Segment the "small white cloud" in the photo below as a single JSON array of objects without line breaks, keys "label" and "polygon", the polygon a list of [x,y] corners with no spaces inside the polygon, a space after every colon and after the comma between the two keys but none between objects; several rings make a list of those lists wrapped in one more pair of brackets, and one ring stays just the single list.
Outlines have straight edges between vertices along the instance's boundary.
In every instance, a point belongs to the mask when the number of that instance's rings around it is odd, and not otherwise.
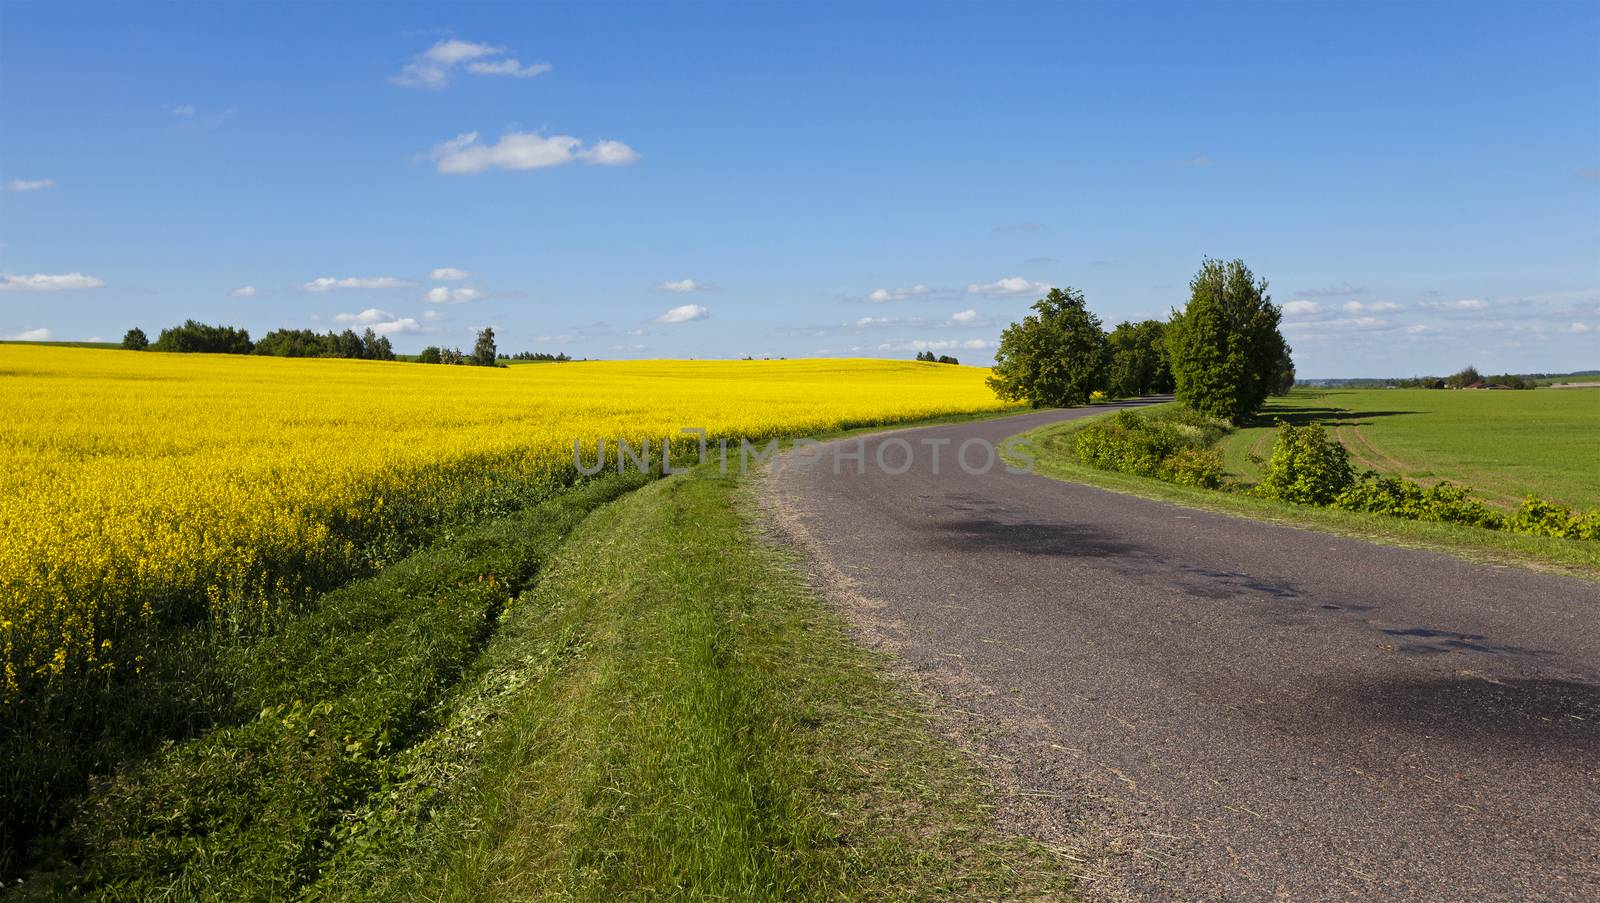
[{"label": "small white cloud", "polygon": [[973,283],[966,286],[967,293],[991,296],[1011,296],[1027,294],[1044,294],[1053,287],[1048,284],[1029,280],[1019,276],[1013,276],[1000,279],[990,283]]},{"label": "small white cloud", "polygon": [[301,289],[308,292],[325,292],[337,289],[382,289],[406,287],[413,284],[403,279],[385,276],[383,277],[348,277],[342,278],[320,277],[302,285]]},{"label": "small white cloud", "polygon": [[547,63],[541,63],[522,65],[515,58],[507,58],[502,60],[473,62],[467,65],[468,71],[480,75],[525,78],[538,76],[551,70],[552,66]]},{"label": "small white cloud", "polygon": [[1320,305],[1316,302],[1305,300],[1291,300],[1282,306],[1283,313],[1288,316],[1300,316],[1316,312]]},{"label": "small white cloud", "polygon": [[390,78],[392,83],[402,86],[441,89],[448,84],[454,71],[463,64],[466,71],[479,76],[525,78],[541,75],[553,69],[549,63],[521,64],[519,60],[505,55],[510,48],[452,38],[440,41],[405,64],[400,72]]},{"label": "small white cloud", "polygon": [[469,287],[451,289],[441,286],[430,288],[426,295],[426,301],[437,304],[455,304],[466,303],[480,298],[483,294],[480,290]]},{"label": "small white cloud", "polygon": [[230,294],[234,297],[244,298],[248,298],[256,296],[258,292],[257,288],[252,285],[245,285],[232,290]]},{"label": "small white cloud", "polygon": [[924,297],[930,294],[932,290],[929,286],[921,283],[908,287],[889,289],[880,288],[868,294],[865,300],[875,303],[881,303],[900,300],[909,300]]},{"label": "small white cloud", "polygon": [[1577,334],[1585,334],[1593,332],[1600,332],[1600,326],[1597,326],[1582,322],[1573,322],[1566,331]]},{"label": "small white cloud", "polygon": [[348,325],[371,328],[376,334],[381,335],[416,332],[421,330],[421,324],[414,318],[402,318],[388,312],[375,308],[370,308],[354,314],[342,313],[334,317],[335,322]]},{"label": "small white cloud", "polygon": [[50,330],[46,328],[35,328],[26,330],[20,333],[5,336],[6,340],[19,341],[48,341],[52,334]]},{"label": "small white cloud", "polygon": [[443,316],[439,311],[431,309],[426,311],[421,315],[421,320],[431,322],[440,320]]},{"label": "small white cloud", "polygon": [[1405,327],[1405,331],[1407,334],[1416,335],[1430,331],[1430,327],[1422,324],[1413,324]]},{"label": "small white cloud", "polygon": [[183,116],[194,116],[197,110],[193,104],[180,104],[178,105],[172,105],[167,107],[168,111],[174,115]]},{"label": "small white cloud", "polygon": [[880,343],[876,349],[882,351],[931,351],[954,350],[982,350],[997,347],[993,340],[972,339],[970,340],[908,340]]},{"label": "small white cloud", "polygon": [[434,146],[429,156],[437,162],[437,171],[446,174],[474,174],[491,169],[522,170],[546,168],[581,161],[589,165],[617,166],[629,164],[639,159],[639,155],[626,145],[616,141],[600,141],[587,148],[579,138],[565,135],[546,136],[536,132],[513,132],[504,134],[497,143],[490,145],[479,143],[479,135],[476,131],[463,134]]},{"label": "small white cloud", "polygon": [[434,269],[430,272],[429,277],[434,280],[441,281],[453,281],[465,279],[471,276],[469,272],[453,267],[444,267]]},{"label": "small white cloud", "polygon": [[654,322],[664,324],[674,324],[706,319],[709,315],[708,309],[704,306],[693,304],[689,304],[673,308],[655,318]]},{"label": "small white cloud", "polygon": [[93,289],[103,287],[105,283],[101,279],[76,272],[64,274],[44,274],[22,275],[0,274],[0,291],[55,291]]},{"label": "small white cloud", "polygon": [[980,319],[979,313],[974,309],[969,308],[955,313],[950,316],[953,323],[964,324],[972,323]]},{"label": "small white cloud", "polygon": [[1399,309],[1399,305],[1391,302],[1373,302],[1365,303],[1358,301],[1351,301],[1343,304],[1343,310],[1353,313],[1358,312],[1391,312]]},{"label": "small white cloud", "polygon": [[657,290],[672,293],[690,293],[704,290],[705,286],[687,278],[680,280],[663,282],[657,285]]},{"label": "small white cloud", "polygon": [[1442,305],[1448,308],[1463,310],[1479,310],[1486,309],[1490,306],[1488,302],[1480,299],[1462,299]]},{"label": "small white cloud", "polygon": [[42,179],[34,180],[16,179],[6,183],[4,187],[6,191],[21,192],[44,190],[54,186],[54,179]]}]

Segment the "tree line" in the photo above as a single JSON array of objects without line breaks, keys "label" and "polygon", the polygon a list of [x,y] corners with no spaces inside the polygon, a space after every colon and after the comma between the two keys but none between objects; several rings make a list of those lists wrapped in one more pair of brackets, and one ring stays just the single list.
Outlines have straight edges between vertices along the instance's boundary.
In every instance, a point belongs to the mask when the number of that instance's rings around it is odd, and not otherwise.
[{"label": "tree line", "polygon": [[952,356],[946,355],[941,355],[935,356],[932,351],[922,351],[917,354],[915,359],[919,362],[925,362],[955,365],[959,365],[958,359]]},{"label": "tree line", "polygon": [[[360,334],[351,329],[321,333],[306,329],[278,329],[269,332],[258,341],[252,341],[247,330],[229,326],[204,324],[189,318],[184,324],[163,329],[153,343],[139,326],[128,330],[121,343],[123,349],[181,353],[245,354],[287,357],[337,358],[390,361],[399,360],[388,337],[378,335],[370,327]],[[498,353],[493,328],[480,329],[472,351],[465,353],[458,348],[426,347],[416,359],[420,363],[451,364],[481,366],[504,366],[503,361],[567,362],[572,359],[564,354],[521,352],[509,356]]]},{"label": "tree line", "polygon": [[1117,398],[1174,392],[1179,402],[1203,414],[1240,423],[1261,409],[1269,395],[1286,394],[1295,383],[1291,349],[1280,333],[1281,309],[1271,301],[1266,280],[1256,278],[1242,260],[1222,261],[1207,258],[1190,284],[1190,298],[1182,310],[1174,310],[1167,321],[1123,322],[1108,334],[1080,291],[1070,287],[1054,289],[1031,307],[1035,312],[1003,331],[989,384],[1003,399],[1031,402],[1035,407],[1085,405],[1096,392]]}]

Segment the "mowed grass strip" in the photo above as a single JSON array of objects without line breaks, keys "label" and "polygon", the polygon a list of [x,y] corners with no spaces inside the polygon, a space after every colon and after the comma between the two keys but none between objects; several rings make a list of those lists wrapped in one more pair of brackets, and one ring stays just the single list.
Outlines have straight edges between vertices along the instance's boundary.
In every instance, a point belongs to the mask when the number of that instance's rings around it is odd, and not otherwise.
[{"label": "mowed grass strip", "polygon": [[[1045,426],[1022,434],[1019,441],[1034,460],[1034,471],[1046,476],[1184,506],[1369,540],[1392,545],[1429,549],[1481,561],[1532,567],[1600,581],[1600,543],[1512,533],[1451,524],[1413,521],[1384,515],[1296,505],[1246,494],[1184,486],[1124,473],[1101,470],[1079,461],[1072,444],[1076,432],[1099,418],[1108,414]],[[1023,463],[1014,452],[1006,457],[1013,463]],[[1239,438],[1235,432],[1223,441]]]},{"label": "mowed grass strip", "polygon": [[603,477],[496,520],[461,528],[368,579],[359,580],[324,595],[315,608],[285,624],[279,633],[238,651],[231,667],[240,719],[187,741],[167,744],[155,754],[97,782],[64,830],[38,845],[34,876],[15,892],[25,898],[284,900],[298,896],[345,843],[350,814],[366,805],[366,799],[405,778],[408,748],[437,728],[449,714],[441,705],[484,647],[507,600],[531,584],[565,537],[590,511],[645,483],[649,474]]},{"label": "mowed grass strip", "polygon": [[760,900],[1057,898],[1069,894],[1068,861],[1032,842],[1004,836],[994,828],[978,768],[931,732],[924,713],[896,692],[879,658],[853,643],[841,618],[814,597],[788,556],[752,533],[749,490],[736,479],[703,467],[644,488],[597,512],[578,529],[535,589],[515,602],[483,658],[485,667],[444,732],[451,750],[434,750],[388,809],[370,811],[372,853],[350,857],[315,890],[328,899],[372,898],[397,900],[634,899]]},{"label": "mowed grass strip", "polygon": [[1472,487],[1488,503],[1505,511],[1515,508],[1528,493],[1585,511],[1600,507],[1600,389],[1511,391],[1475,390],[1296,389],[1289,397],[1272,400],[1254,426],[1234,432],[1221,443],[1225,464],[1236,477],[1252,483],[1260,479],[1261,467],[1249,455],[1266,458],[1277,418],[1295,423],[1320,422],[1350,450],[1353,464],[1430,485],[1445,480]]}]

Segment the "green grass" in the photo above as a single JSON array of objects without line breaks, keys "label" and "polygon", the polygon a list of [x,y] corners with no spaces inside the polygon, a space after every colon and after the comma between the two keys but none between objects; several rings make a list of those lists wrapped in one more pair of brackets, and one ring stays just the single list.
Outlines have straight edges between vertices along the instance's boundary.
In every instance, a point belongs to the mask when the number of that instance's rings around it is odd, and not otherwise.
[{"label": "green grass", "polygon": [[[1365,539],[1391,545],[1429,549],[1489,563],[1530,567],[1600,581],[1600,543],[1508,533],[1458,525],[1412,521],[1381,515],[1302,506],[1242,494],[1176,485],[1153,479],[1096,469],[1078,461],[1072,447],[1073,434],[1095,418],[1088,418],[1044,427],[1022,434],[1035,461],[1034,471],[1046,476],[1194,508]],[[1389,395],[1402,390],[1350,390],[1359,394]],[[1478,392],[1473,395],[1534,395],[1538,392],[1496,393]],[[1309,400],[1297,390],[1292,401]]]},{"label": "green grass", "polygon": [[1354,466],[1407,477],[1427,485],[1444,480],[1473,487],[1490,505],[1509,511],[1529,493],[1586,511],[1600,506],[1600,390],[1469,391],[1377,389],[1297,389],[1290,397],[1273,400],[1254,426],[1235,432],[1220,447],[1230,473],[1247,483],[1259,480],[1260,466],[1249,455],[1265,458],[1270,451],[1275,418],[1297,423],[1322,421],[1350,452]]},{"label": "green grass", "polygon": [[21,895],[49,899],[66,893],[103,899],[288,899],[320,874],[323,860],[338,847],[347,813],[393,781],[403,752],[436,729],[442,714],[437,707],[475,660],[507,600],[530,584],[566,535],[590,511],[651,478],[632,474],[598,479],[501,518],[457,530],[375,575],[337,588],[270,637],[235,650],[231,660],[216,666],[226,672],[232,698],[211,715],[218,726],[188,741],[168,743],[149,758],[134,760],[94,784],[65,828],[36,846],[34,879]]},{"label": "green grass", "polygon": [[771,900],[1036,898],[1066,894],[1068,880],[1056,853],[994,831],[976,767],[931,733],[924,714],[895,691],[880,659],[852,642],[841,619],[815,598],[789,558],[753,531],[749,488],[712,467],[659,481],[594,514],[573,536],[537,587],[509,608],[474,680],[464,685],[451,722],[416,760],[413,779],[360,819],[371,826],[362,855],[348,857],[315,888],[326,899],[652,899]]}]

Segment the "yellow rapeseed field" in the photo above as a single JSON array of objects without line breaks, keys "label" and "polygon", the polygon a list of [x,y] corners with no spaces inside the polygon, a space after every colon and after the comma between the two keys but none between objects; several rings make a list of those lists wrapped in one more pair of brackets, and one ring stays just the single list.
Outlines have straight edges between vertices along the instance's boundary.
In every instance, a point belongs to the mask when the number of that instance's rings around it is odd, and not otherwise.
[{"label": "yellow rapeseed field", "polygon": [[69,673],[128,666],[116,643],[140,623],[203,607],[214,622],[252,622],[318,585],[368,565],[372,540],[439,516],[465,497],[493,493],[497,486],[563,481],[572,475],[572,441],[661,439],[687,427],[705,427],[715,437],[799,435],[854,425],[1004,407],[984,385],[985,370],[910,362],[848,361],[592,362],[486,369],[398,363],[166,354],[0,344],[0,641],[7,701]]}]

